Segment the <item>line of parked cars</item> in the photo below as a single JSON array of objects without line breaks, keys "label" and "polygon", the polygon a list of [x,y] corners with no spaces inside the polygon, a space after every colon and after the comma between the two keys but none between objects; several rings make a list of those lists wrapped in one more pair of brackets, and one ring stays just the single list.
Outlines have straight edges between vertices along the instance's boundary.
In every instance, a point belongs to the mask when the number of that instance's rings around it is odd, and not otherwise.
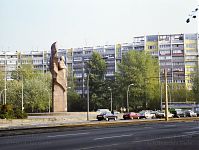
[{"label": "line of parked cars", "polygon": [[[159,111],[161,110],[156,111],[148,110],[143,110],[138,113],[134,112],[128,112],[123,114],[123,118],[124,120],[129,119],[148,119],[161,118],[165,118],[165,111]],[[97,115],[97,119],[98,121],[105,120],[109,121],[110,120],[117,120],[119,112],[115,111],[111,112],[107,109],[100,109],[96,112],[100,113]],[[186,117],[197,117],[198,115],[198,114],[191,110],[190,110],[175,109],[170,112],[168,112],[168,117],[170,118],[177,117],[175,118]]]}]

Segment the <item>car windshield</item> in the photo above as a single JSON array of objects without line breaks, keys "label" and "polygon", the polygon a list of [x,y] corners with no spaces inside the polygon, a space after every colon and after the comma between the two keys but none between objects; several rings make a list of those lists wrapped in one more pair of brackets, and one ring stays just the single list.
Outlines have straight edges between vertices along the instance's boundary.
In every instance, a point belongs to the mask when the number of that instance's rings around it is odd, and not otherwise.
[{"label": "car windshield", "polygon": [[139,114],[145,114],[146,112],[147,111],[143,111],[139,112]]}]

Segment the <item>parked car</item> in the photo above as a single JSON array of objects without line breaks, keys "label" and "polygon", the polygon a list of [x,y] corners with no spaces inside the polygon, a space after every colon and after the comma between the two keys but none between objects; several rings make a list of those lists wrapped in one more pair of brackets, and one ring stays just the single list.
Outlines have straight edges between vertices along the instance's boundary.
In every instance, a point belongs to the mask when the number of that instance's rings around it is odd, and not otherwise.
[{"label": "parked car", "polygon": [[129,113],[125,113],[123,116],[123,119],[126,119],[124,120],[129,119],[139,119],[140,116],[139,113],[131,112],[127,112]]},{"label": "parked car", "polygon": [[143,110],[139,112],[139,116],[140,120],[141,118],[150,119],[155,118],[155,114],[152,113],[148,110]]},{"label": "parked car", "polygon": [[197,115],[199,118],[199,108],[197,107],[193,109],[195,110],[194,111]]},{"label": "parked car", "polygon": [[97,112],[99,114],[109,112],[111,111],[108,109],[97,109],[96,113]]},{"label": "parked car", "polygon": [[117,118],[117,115],[113,114],[110,112],[104,112],[106,113],[102,113],[98,115],[96,116],[98,117],[96,117],[98,121],[105,120],[107,121],[112,120],[117,120],[118,116]]},{"label": "parked car", "polygon": [[112,111],[115,113],[113,114],[120,114],[120,112],[116,110]]},{"label": "parked car", "polygon": [[175,115],[172,117],[178,117],[176,118],[185,117],[185,111],[184,111],[181,109],[176,109],[173,111],[171,112]]},{"label": "parked car", "polygon": [[[166,114],[165,116],[165,111],[157,111],[156,116],[156,118],[165,118]],[[175,115],[169,112],[168,113],[168,117],[171,118]]]},{"label": "parked car", "polygon": [[197,117],[197,113],[196,113],[191,110],[186,110],[185,112],[185,116],[188,117]]}]

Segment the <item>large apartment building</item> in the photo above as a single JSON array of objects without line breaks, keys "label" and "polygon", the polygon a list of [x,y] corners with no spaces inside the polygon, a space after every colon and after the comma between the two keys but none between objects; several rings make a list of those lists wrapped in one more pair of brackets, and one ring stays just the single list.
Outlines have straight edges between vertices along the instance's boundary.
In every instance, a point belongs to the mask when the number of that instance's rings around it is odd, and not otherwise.
[{"label": "large apartment building", "polygon": [[[193,76],[198,70],[199,55],[197,34],[172,34],[170,35],[151,35],[147,36],[135,37],[133,41],[135,50],[144,50],[148,51],[152,55],[158,58],[159,59],[160,71],[160,77],[164,76],[164,71],[165,67],[167,70],[168,82],[171,83],[180,83],[185,84],[188,89],[191,89]],[[163,78],[160,79],[163,80]]]},{"label": "large apartment building", "polygon": [[11,73],[14,71],[20,66],[24,64],[32,64],[34,68],[34,69],[43,71],[45,73],[47,70],[48,72],[48,63],[49,59],[47,58],[50,58],[50,54],[45,51],[39,51],[21,52],[15,52],[3,51],[1,52],[0,53],[0,71],[1,71],[7,74],[6,75],[7,80],[11,79]]},{"label": "large apartment building", "polygon": [[[169,34],[165,35],[150,35],[144,36],[134,37],[131,43],[125,43],[121,44],[109,45],[90,47],[74,48],[68,49],[58,49],[58,56],[64,56],[66,61],[65,61],[69,71],[70,75],[75,78],[76,91],[83,96],[87,93],[86,84],[86,64],[91,58],[92,53],[95,51],[99,53],[105,61],[107,65],[107,70],[105,78],[110,79],[114,79],[114,74],[117,70],[117,63],[120,63],[122,59],[122,55],[131,50],[142,51],[146,51],[150,53],[154,57],[158,58],[160,67],[160,77],[163,77],[165,67],[167,69],[168,77],[168,83],[174,83],[185,84],[188,89],[191,89],[192,85],[192,78],[194,74],[198,70],[199,64],[199,56],[198,39],[197,34]],[[49,52],[45,51],[16,52],[10,52],[2,51],[0,54],[0,68],[1,72],[6,70],[9,75],[6,77],[9,79],[10,75],[9,73],[16,69],[19,65],[28,63],[33,65],[35,69],[43,71],[44,73],[49,70],[50,50]],[[160,80],[165,80],[162,78],[160,78]]]}]

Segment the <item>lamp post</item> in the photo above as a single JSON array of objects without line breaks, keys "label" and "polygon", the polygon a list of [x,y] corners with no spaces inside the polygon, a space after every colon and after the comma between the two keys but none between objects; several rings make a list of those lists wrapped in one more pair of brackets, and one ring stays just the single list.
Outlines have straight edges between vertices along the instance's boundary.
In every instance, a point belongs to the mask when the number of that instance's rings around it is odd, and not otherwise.
[{"label": "lamp post", "polygon": [[23,78],[23,74],[22,77],[22,90],[21,88],[22,92],[22,101],[21,105],[22,109],[22,113],[23,113],[24,107],[24,95],[23,97],[24,93],[23,95],[24,91]]},{"label": "lamp post", "polygon": [[7,89],[7,65],[6,54],[6,50],[5,52],[5,62],[4,60],[5,68],[5,81],[4,85],[5,97],[4,104],[6,104],[6,103],[7,99],[6,101],[7,95],[6,91]]},{"label": "lamp post", "polygon": [[112,90],[109,86],[108,89],[110,90],[111,96],[111,113],[112,111]]},{"label": "lamp post", "polygon": [[89,121],[89,100],[90,102],[89,97],[89,79],[90,73],[90,69],[88,69],[87,78],[87,121]]},{"label": "lamp post", "polygon": [[[3,92],[4,91],[8,90],[7,89],[3,89],[0,93],[0,103],[1,101],[1,95]],[[4,102],[3,103],[4,105]]]},{"label": "lamp post", "polygon": [[[190,15],[189,13],[189,18],[187,18],[186,23],[190,23],[191,19],[197,19],[197,31],[196,35],[197,39],[196,37],[197,41],[197,49],[199,50],[198,36],[199,28],[199,17],[197,17],[197,16],[199,12],[199,8],[198,8],[199,5],[198,4],[196,8],[195,9],[195,10],[192,11]],[[199,4],[199,0],[198,0],[198,2]]]},{"label": "lamp post", "polygon": [[49,102],[48,107],[49,107],[48,110],[49,114],[50,112],[50,94],[48,90],[48,89],[45,88],[44,90],[48,92],[49,100],[48,104]]},{"label": "lamp post", "polygon": [[127,93],[127,112],[129,112],[129,105],[128,94],[130,86],[134,85],[135,84],[130,84],[129,86],[128,84]]},{"label": "lamp post", "polygon": [[198,12],[198,8],[194,8],[196,9],[190,13],[192,14],[189,14],[189,18],[187,18],[186,23],[189,23],[191,18],[195,18],[193,19],[198,18],[196,16],[197,14],[196,13]]},{"label": "lamp post", "polygon": [[162,83],[160,82],[161,94],[161,99],[160,108],[162,112]]},{"label": "lamp post", "polygon": [[170,102],[169,102],[171,106],[171,89],[169,85],[167,85],[169,90],[168,89],[169,95]]}]

